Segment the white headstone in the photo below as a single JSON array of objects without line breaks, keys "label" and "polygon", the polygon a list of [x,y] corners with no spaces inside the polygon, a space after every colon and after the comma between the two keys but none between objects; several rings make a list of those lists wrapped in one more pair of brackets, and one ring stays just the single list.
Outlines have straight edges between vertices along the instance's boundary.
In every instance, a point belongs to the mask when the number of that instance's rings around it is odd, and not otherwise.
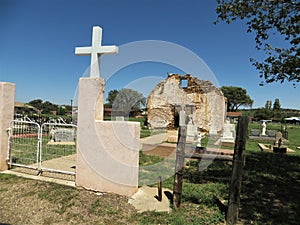
[{"label": "white headstone", "polygon": [[191,136],[193,137],[197,135],[198,133],[198,129],[196,125],[195,125],[191,116],[189,116],[189,121],[187,125],[187,136]]},{"label": "white headstone", "polygon": [[93,28],[92,41],[92,46],[88,47],[76,47],[75,50],[75,54],[77,55],[81,55],[85,56],[87,55],[91,55],[90,73],[90,77],[100,77],[100,56],[104,54],[114,54],[118,53],[118,47],[116,46],[102,46],[102,28],[98,26],[94,26]]},{"label": "white headstone", "polygon": [[234,143],[235,139],[235,126],[234,124],[230,124],[230,121],[228,120],[227,119],[225,125],[224,123],[223,131],[223,135],[221,139],[221,143],[222,142]]}]

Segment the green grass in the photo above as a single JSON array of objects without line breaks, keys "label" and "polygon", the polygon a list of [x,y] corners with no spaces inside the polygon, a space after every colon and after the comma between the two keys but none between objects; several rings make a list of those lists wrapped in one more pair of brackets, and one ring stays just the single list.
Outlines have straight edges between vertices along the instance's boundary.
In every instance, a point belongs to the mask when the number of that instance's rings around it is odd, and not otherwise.
[{"label": "green grass", "polygon": [[65,211],[66,213],[67,208],[72,206],[73,205],[72,200],[74,198],[78,195],[78,191],[72,187],[68,187],[52,183],[52,184],[47,186],[47,188],[41,188],[41,189],[38,193],[38,199],[45,199],[59,206],[59,208],[55,211],[59,214],[63,214]]},{"label": "green grass", "polygon": [[[11,154],[12,158],[12,162],[15,163],[26,165],[32,165],[37,163],[37,154],[38,138],[36,137],[28,137],[26,138],[14,138],[13,141]],[[45,136],[42,139],[42,157],[43,161],[44,161],[68,155],[75,154],[76,152],[76,146],[74,145],[48,145],[46,144],[50,141],[49,137]]]}]

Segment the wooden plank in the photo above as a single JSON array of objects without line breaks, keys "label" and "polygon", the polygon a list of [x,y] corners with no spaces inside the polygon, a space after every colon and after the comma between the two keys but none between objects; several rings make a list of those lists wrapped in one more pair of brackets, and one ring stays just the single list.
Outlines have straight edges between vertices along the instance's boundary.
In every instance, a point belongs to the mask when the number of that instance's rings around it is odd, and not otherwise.
[{"label": "wooden plank", "polygon": [[241,186],[243,169],[244,163],[244,153],[246,142],[247,131],[248,127],[249,119],[248,117],[242,116],[243,117],[239,117],[236,136],[234,152],[233,161],[233,166],[231,180],[230,185],[230,189],[228,205],[226,220],[228,224],[236,224],[238,219],[240,199]]},{"label": "wooden plank", "polygon": [[173,200],[174,208],[177,209],[180,207],[182,195],[182,191],[183,173],[185,154],[186,136],[187,129],[186,131],[186,126],[180,126],[179,128],[176,155],[175,174],[174,178],[173,195]]},{"label": "wooden plank", "polygon": [[185,158],[198,159],[207,160],[211,160],[228,161],[233,161],[233,156],[229,155],[212,154],[204,154],[195,153],[191,154],[185,154]]}]

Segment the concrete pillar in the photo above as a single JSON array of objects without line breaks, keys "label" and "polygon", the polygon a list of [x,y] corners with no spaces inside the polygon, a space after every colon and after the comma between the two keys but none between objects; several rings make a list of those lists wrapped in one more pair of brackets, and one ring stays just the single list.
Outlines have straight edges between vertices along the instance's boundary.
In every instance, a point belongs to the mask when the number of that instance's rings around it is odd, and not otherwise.
[{"label": "concrete pillar", "polygon": [[14,102],[15,88],[15,84],[10,83],[6,82],[0,82],[0,171],[7,170],[8,168],[7,162],[6,162],[8,146],[8,137],[7,128],[9,128],[9,123],[13,120],[14,116]]},{"label": "concrete pillar", "polygon": [[78,97],[78,117],[77,140],[76,184],[76,185],[97,191],[110,192],[122,195],[131,196],[138,190],[138,175],[139,153],[140,141],[139,143],[140,125],[138,122],[117,121],[103,121],[104,85],[105,81],[101,78],[81,78],[79,82]]}]

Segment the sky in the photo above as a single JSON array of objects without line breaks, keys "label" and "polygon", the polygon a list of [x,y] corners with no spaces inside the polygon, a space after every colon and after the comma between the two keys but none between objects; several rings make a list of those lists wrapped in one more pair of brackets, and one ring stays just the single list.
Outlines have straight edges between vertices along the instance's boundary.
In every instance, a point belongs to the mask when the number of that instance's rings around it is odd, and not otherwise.
[{"label": "sky", "polygon": [[[211,80],[216,86],[238,86],[246,89],[249,95],[254,101],[253,108],[264,107],[267,100],[279,99],[282,108],[300,109],[300,86],[293,87],[291,83],[275,83],[264,86],[258,86],[262,80],[259,76],[259,72],[251,65],[250,58],[263,59],[264,55],[255,49],[254,35],[246,32],[247,28],[245,22],[239,21],[229,25],[222,22],[216,25],[212,23],[218,18],[215,10],[217,3],[213,0],[81,0],[0,0],[0,82],[11,82],[16,84],[16,101],[28,102],[37,98],[57,104],[70,104],[71,99],[76,100],[78,82],[80,78],[89,74],[90,56],[75,56],[75,48],[81,46],[91,46],[92,26],[99,26],[103,28],[102,45],[114,45],[119,46],[119,55],[101,55],[101,77],[106,79],[105,97],[112,89],[131,88],[136,89],[146,96],[158,82],[166,78],[168,73],[190,73],[198,78]],[[282,40],[273,39],[280,45]]]}]

